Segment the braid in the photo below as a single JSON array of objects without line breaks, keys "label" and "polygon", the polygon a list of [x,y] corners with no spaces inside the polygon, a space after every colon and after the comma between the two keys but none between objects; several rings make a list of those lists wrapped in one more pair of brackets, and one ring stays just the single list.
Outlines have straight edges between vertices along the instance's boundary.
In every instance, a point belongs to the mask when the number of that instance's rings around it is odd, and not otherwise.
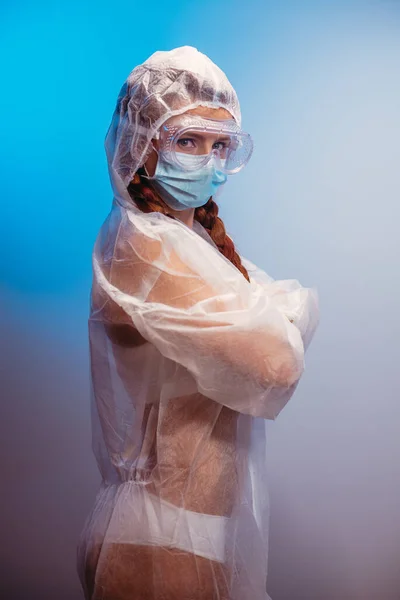
[{"label": "braid", "polygon": [[248,273],[245,267],[242,265],[240,257],[236,251],[235,246],[231,238],[227,235],[223,220],[218,216],[219,208],[218,206],[211,197],[205,205],[195,209],[195,218],[207,231],[219,250],[243,275],[248,281],[250,281]]},{"label": "braid", "polygon": [[[246,268],[242,265],[240,257],[236,250],[233,242],[226,232],[222,219],[218,216],[219,208],[211,197],[204,206],[195,209],[195,213],[194,217],[206,230],[220,251],[243,275],[249,282],[250,280]],[[169,207],[155,191],[150,186],[146,184],[140,176],[141,169],[139,171],[129,185],[127,189],[130,196],[140,210],[145,213],[152,212],[160,212],[173,218],[169,213]]]}]

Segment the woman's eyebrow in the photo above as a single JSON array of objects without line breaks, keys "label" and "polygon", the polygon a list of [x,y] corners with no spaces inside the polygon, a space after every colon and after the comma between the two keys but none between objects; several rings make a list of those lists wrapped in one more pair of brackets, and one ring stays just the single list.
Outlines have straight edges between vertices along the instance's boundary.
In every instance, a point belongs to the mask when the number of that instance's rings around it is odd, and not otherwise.
[{"label": "woman's eyebrow", "polygon": [[228,141],[231,139],[230,136],[224,136],[216,134],[204,132],[205,133],[187,131],[189,132],[187,132],[181,135],[179,139],[192,138],[199,139],[203,139],[214,138],[215,140],[222,141]]}]

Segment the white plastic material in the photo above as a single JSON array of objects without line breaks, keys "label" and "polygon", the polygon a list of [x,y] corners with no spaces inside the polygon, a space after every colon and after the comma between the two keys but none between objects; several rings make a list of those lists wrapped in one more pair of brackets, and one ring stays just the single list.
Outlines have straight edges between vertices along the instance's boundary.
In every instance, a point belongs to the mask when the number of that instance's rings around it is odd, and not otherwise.
[{"label": "white plastic material", "polygon": [[[220,252],[204,228],[196,220],[192,228],[159,212],[141,212],[121,189],[100,231],[93,252],[93,281],[89,327],[91,359],[93,448],[103,481],[82,533],[78,550],[78,568],[86,600],[212,600],[266,600],[268,541],[268,498],[265,469],[266,457],[265,419],[275,419],[295,391],[304,368],[304,353],[318,324],[318,302],[316,290],[303,288],[297,280],[275,281],[245,257],[241,258],[250,275],[250,283]],[[110,167],[113,183],[119,180],[112,166],[114,154],[109,145]],[[180,89],[176,77],[169,84],[176,93]]]}]

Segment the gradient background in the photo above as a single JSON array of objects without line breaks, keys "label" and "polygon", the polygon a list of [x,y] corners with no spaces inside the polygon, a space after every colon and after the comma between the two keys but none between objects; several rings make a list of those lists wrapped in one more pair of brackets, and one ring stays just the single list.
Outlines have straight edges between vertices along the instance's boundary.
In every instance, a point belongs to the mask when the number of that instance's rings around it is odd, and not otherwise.
[{"label": "gradient background", "polygon": [[76,542],[97,490],[99,475],[91,452],[87,331],[92,247],[99,227],[112,205],[103,142],[120,87],[132,68],[156,50],[191,44],[207,54],[226,72],[242,100],[243,125],[255,138],[255,153],[248,167],[230,180],[219,200],[221,215],[240,252],[277,278],[298,278],[303,285],[318,287],[322,321],[308,352],[306,371],[293,399],[270,428],[268,467],[272,514],[268,590],[274,600],[398,600],[400,596],[400,363],[399,342],[400,247],[399,153],[400,64],[400,2],[381,1],[277,1],[125,2],[47,2],[0,4],[1,211],[0,229],[2,414],[1,418],[2,494],[1,597],[7,600],[82,600],[75,564]]}]

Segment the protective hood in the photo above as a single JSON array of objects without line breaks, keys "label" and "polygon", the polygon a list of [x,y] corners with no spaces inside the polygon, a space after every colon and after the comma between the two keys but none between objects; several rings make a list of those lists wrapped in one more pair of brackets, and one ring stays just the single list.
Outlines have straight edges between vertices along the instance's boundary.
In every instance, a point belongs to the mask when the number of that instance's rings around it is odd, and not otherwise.
[{"label": "protective hood", "polygon": [[138,168],[143,165],[151,151],[151,141],[161,124],[174,115],[183,113],[200,105],[213,108],[223,108],[230,112],[237,124],[241,125],[241,116],[239,102],[235,91],[223,71],[206,56],[193,47],[185,46],[169,51],[157,51],[142,64],[134,68],[121,88],[110,126],[105,139],[105,146],[111,183],[117,201],[125,206],[133,204],[126,189]]}]

